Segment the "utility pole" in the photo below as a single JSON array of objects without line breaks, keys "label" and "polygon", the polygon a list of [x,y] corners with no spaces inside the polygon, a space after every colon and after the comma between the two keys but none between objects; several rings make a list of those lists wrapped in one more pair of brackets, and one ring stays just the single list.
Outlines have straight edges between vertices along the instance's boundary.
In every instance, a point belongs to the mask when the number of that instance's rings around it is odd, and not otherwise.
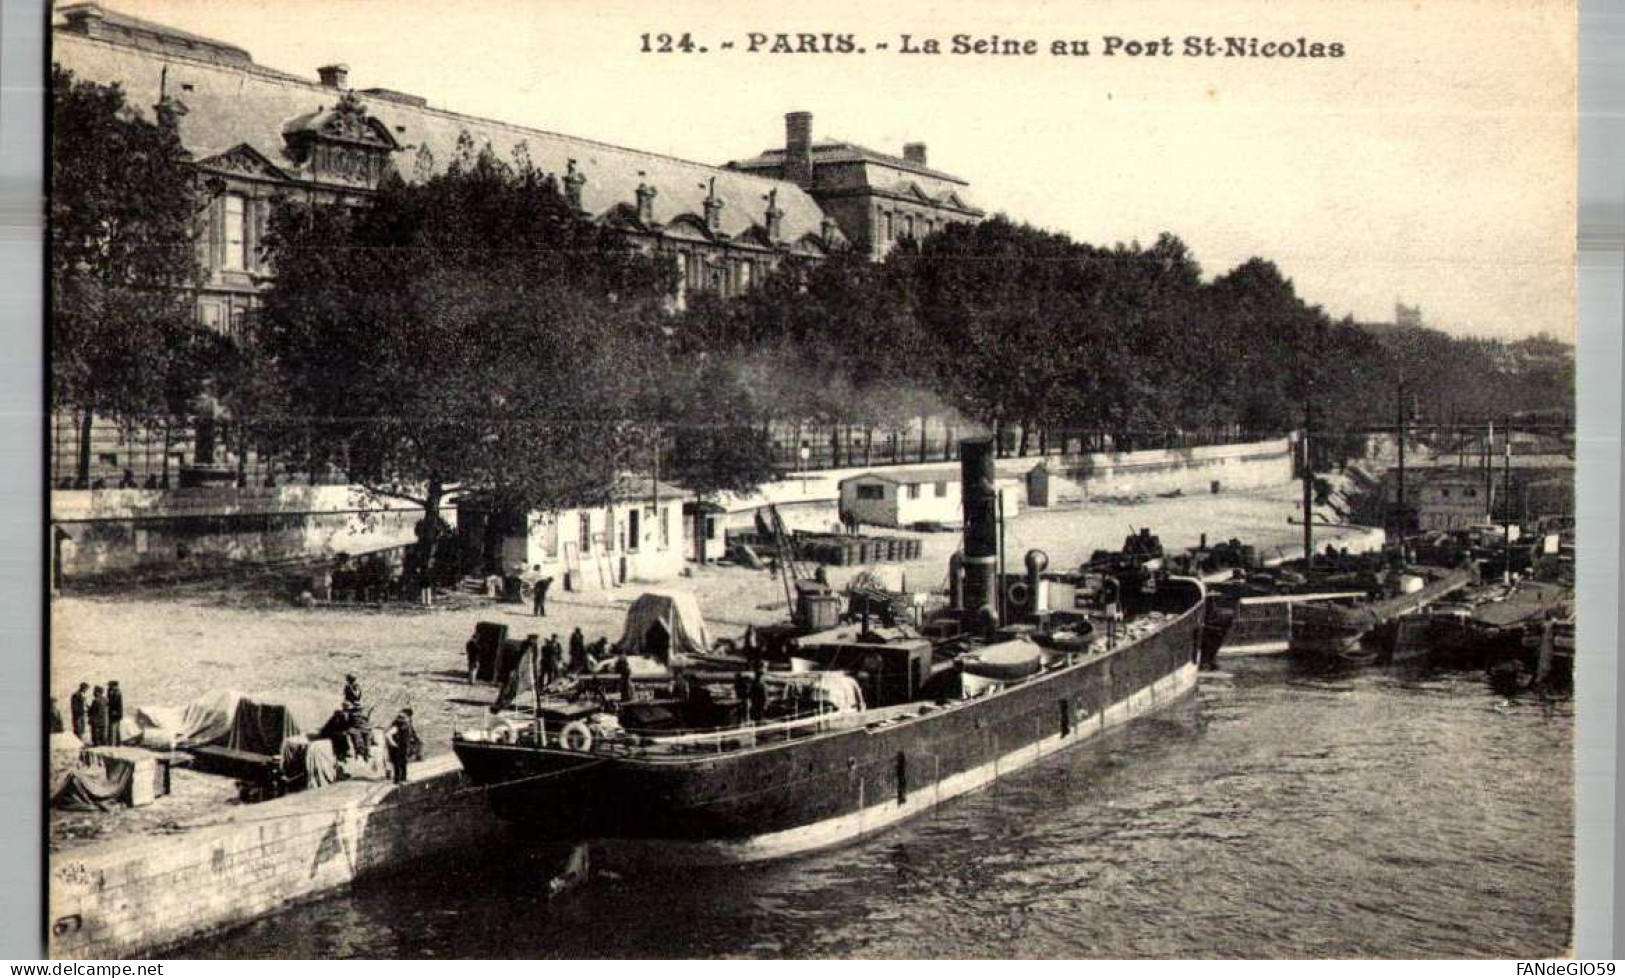
[{"label": "utility pole", "polygon": [[1312,512],[1313,477],[1310,446],[1312,418],[1312,400],[1306,395],[1304,409],[1304,422],[1302,436],[1302,481],[1303,532],[1306,575],[1312,571],[1314,561]]},{"label": "utility pole", "polygon": [[1405,441],[1406,412],[1405,407],[1405,385],[1402,378],[1398,386],[1398,406],[1397,429],[1398,451],[1397,488],[1397,539],[1401,562],[1404,562],[1406,530]]},{"label": "utility pole", "polygon": [[1503,581],[1507,584],[1511,584],[1511,554],[1512,556],[1510,477],[1512,450],[1510,419],[1505,419],[1505,445],[1503,475],[1503,498],[1504,552],[1503,556],[1504,566]]}]

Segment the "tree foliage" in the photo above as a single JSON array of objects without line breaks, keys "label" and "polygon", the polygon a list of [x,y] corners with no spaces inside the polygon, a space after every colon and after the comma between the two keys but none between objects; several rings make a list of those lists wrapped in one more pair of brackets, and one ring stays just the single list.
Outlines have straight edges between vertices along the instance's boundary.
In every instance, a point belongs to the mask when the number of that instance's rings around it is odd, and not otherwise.
[{"label": "tree foliage", "polygon": [[[78,411],[86,438],[93,414],[131,423],[178,415],[195,390],[198,378],[209,370],[212,345],[198,342],[193,289],[201,277],[196,247],[203,193],[171,117],[161,106],[155,121],[144,117],[127,104],[121,88],[76,80],[70,72],[54,65],[51,80],[51,191],[49,207],[51,299],[51,392],[53,408]],[[85,480],[88,445],[82,447],[80,481]]]}]

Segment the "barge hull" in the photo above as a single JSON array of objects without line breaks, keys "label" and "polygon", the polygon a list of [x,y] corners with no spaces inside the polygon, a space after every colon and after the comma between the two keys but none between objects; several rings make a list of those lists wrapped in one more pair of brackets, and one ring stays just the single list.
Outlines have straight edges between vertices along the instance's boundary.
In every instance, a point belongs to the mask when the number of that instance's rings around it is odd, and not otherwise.
[{"label": "barge hull", "polygon": [[661,863],[697,866],[738,864],[786,858],[846,844],[876,833],[921,814],[942,803],[983,788],[1004,777],[1085,740],[1185,698],[1197,685],[1198,666],[1192,663],[1090,719],[1068,736],[1056,733],[980,765],[922,787],[900,802],[894,797],[845,814],[798,827],[736,839],[697,840],[608,838],[591,840],[595,857],[611,865]]},{"label": "barge hull", "polygon": [[459,742],[456,749],[474,783],[488,785],[494,809],[526,830],[551,839],[611,843],[609,851],[656,847],[661,861],[733,862],[777,858],[845,842],[900,821],[1086,738],[1178,699],[1195,685],[1203,609],[1200,599],[1160,630],[1103,655],[1028,680],[1000,692],[883,725],[849,729],[731,753],[634,758],[519,746]]}]

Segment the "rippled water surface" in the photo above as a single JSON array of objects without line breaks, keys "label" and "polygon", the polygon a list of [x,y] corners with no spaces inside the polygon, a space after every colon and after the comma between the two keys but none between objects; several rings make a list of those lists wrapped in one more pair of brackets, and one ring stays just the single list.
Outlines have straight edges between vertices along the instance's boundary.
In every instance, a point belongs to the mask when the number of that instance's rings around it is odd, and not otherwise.
[{"label": "rippled water surface", "polygon": [[551,904],[543,893],[557,853],[494,854],[397,876],[193,946],[190,956],[403,957],[1287,957],[1540,956],[1558,953],[1568,944],[1572,886],[1572,710],[1568,701],[1502,700],[1476,676],[1383,671],[1316,676],[1277,659],[1231,660],[1224,672],[1203,675],[1199,693],[1187,703],[1057,756],[864,843],[777,864],[600,879]]}]

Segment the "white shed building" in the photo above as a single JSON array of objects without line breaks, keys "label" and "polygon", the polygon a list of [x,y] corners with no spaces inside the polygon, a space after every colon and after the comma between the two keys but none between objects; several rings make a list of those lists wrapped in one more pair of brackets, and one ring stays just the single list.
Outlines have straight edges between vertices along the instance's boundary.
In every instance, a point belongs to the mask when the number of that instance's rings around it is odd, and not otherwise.
[{"label": "white shed building", "polygon": [[[856,516],[859,523],[901,528],[920,523],[955,524],[963,519],[960,474],[956,467],[912,467],[869,471],[843,479],[839,484],[841,509]],[[1004,500],[1006,518],[1018,513],[1021,494],[1001,479],[999,491]]]}]

